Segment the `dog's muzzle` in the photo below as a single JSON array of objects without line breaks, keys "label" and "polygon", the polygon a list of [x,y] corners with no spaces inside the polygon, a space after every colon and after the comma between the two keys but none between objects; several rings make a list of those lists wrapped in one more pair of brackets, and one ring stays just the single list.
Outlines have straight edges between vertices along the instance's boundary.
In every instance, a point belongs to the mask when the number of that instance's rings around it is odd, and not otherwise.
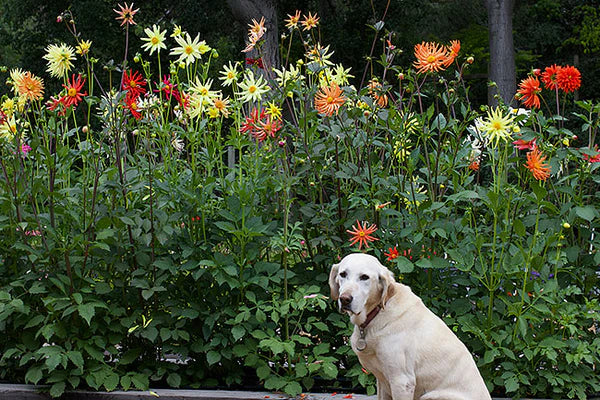
[{"label": "dog's muzzle", "polygon": [[352,312],[352,308],[351,305],[353,298],[350,294],[344,293],[346,294],[342,294],[339,298],[339,305],[340,311],[348,311]]}]

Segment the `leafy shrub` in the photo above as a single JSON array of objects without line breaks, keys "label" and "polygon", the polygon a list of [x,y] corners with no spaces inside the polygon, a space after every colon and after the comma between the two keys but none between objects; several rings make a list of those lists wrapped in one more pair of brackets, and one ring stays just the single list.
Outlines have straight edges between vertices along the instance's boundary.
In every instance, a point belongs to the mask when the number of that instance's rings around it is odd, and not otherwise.
[{"label": "leafy shrub", "polygon": [[[584,101],[571,104],[569,93],[579,84],[573,74],[562,83],[556,66],[533,72],[520,86],[520,98],[531,110],[471,105],[462,75],[472,60],[460,53],[460,43],[417,45],[414,68],[394,65],[397,50],[389,40],[382,41],[381,74],[358,89],[348,83],[352,72],[332,63],[330,51],[316,40],[317,16],[296,14],[287,21],[291,33],[303,35],[306,57],[277,70],[253,58],[245,71],[232,62],[211,79],[211,60],[218,55],[209,46],[175,27],[171,40],[160,25],[145,30],[143,51],[108,83],[96,81],[89,43],[76,36],[80,57],[66,44],[50,46],[47,54],[49,74],[64,81],[64,90],[43,103],[43,80],[19,69],[10,71],[13,95],[3,97],[1,118],[0,277],[1,379],[50,385],[50,395],[58,396],[69,388],[88,387],[98,390],[147,389],[151,384],[175,387],[254,386],[295,394],[315,388],[364,386],[368,394],[375,391],[373,375],[361,369],[348,344],[350,322],[331,308],[326,294],[329,266],[358,245],[381,259],[436,311],[472,350],[490,390],[497,394],[581,398],[599,389],[598,288],[598,153],[594,145],[600,117],[600,106]],[[248,44],[260,50],[263,24],[254,20]],[[126,6],[118,11],[127,39],[135,10]],[[548,99],[556,96],[556,113],[538,100],[545,92]]]}]

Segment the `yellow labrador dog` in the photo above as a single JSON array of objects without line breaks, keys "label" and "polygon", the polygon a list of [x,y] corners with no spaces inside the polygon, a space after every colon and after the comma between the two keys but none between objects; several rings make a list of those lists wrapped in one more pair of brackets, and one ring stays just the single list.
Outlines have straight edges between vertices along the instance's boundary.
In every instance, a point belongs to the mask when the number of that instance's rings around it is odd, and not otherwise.
[{"label": "yellow labrador dog", "polygon": [[408,286],[395,282],[393,274],[374,257],[366,254],[357,253],[345,256],[339,264],[333,265],[329,279],[332,299],[337,300],[340,311],[348,313],[351,321],[355,325],[351,340],[351,345],[361,364],[377,377],[378,400],[483,400],[492,399],[473,359],[466,347],[445,324],[442,320],[430,311]]}]

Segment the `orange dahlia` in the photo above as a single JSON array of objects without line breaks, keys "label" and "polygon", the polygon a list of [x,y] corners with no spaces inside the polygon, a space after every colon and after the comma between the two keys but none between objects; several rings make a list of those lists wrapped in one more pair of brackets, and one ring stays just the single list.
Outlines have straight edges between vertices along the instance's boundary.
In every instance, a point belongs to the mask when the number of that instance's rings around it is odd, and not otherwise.
[{"label": "orange dahlia", "polygon": [[559,88],[560,89],[567,93],[572,92],[578,89],[581,85],[581,73],[576,67],[568,65],[559,69],[556,74],[556,81]]},{"label": "orange dahlia", "polygon": [[444,64],[445,67],[449,67],[454,61],[460,51],[461,45],[460,41],[458,40],[452,40],[450,46],[447,46],[447,54],[446,56],[447,58]]},{"label": "orange dahlia", "polygon": [[32,74],[31,72],[27,71],[21,77],[16,83],[16,88],[18,93],[20,97],[26,100],[35,101],[41,99],[43,96],[44,87],[42,79]]},{"label": "orange dahlia", "polygon": [[525,167],[531,171],[535,179],[540,180],[546,180],[550,175],[550,168],[548,164],[543,162],[548,158],[542,154],[537,146],[527,153],[527,161]]},{"label": "orange dahlia", "polygon": [[341,88],[334,82],[332,82],[330,87],[322,86],[315,96],[315,108],[318,112],[318,113],[326,116],[330,116],[337,112],[340,107],[345,103],[346,99]]},{"label": "orange dahlia", "polygon": [[388,105],[388,95],[384,92],[382,84],[373,78],[369,83],[368,88],[369,95],[373,98],[379,107],[384,108]]},{"label": "orange dahlia", "polygon": [[556,78],[558,70],[562,67],[553,64],[553,65],[546,67],[544,71],[541,75],[543,84],[547,89],[554,90],[557,88],[557,83]]},{"label": "orange dahlia", "polygon": [[352,226],[352,230],[346,230],[352,236],[349,240],[352,245],[359,243],[359,250],[362,249],[363,243],[368,249],[369,247],[368,243],[379,239],[370,235],[377,231],[377,227],[375,224],[369,225],[368,222],[363,222],[363,226],[357,219],[357,226],[359,227]]},{"label": "orange dahlia", "polygon": [[541,85],[538,79],[535,77],[530,76],[520,82],[518,92],[517,92],[520,96],[520,100],[526,107],[531,108],[540,108],[540,100],[537,94],[541,93]]},{"label": "orange dahlia", "polygon": [[447,61],[447,53],[445,47],[435,42],[423,42],[420,44],[415,45],[414,51],[416,60],[413,64],[418,73],[435,72],[445,69],[445,64]]}]

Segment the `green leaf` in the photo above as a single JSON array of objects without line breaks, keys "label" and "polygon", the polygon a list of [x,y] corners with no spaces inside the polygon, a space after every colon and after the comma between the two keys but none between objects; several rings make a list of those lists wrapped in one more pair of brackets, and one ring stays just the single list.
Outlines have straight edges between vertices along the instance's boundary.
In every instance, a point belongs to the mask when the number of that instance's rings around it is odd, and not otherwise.
[{"label": "green leaf", "polygon": [[260,380],[263,380],[270,376],[272,372],[268,365],[264,365],[256,369],[256,371],[257,375]]},{"label": "green leaf", "polygon": [[62,381],[53,384],[50,389],[50,395],[54,398],[60,397],[64,392],[66,387],[66,382]]},{"label": "green leaf", "polygon": [[322,366],[321,371],[326,378],[332,379],[336,379],[338,374],[338,370],[336,366],[332,363],[330,362],[326,362],[322,364]]},{"label": "green leaf", "polygon": [[124,365],[130,364],[138,358],[142,351],[141,348],[134,348],[125,352],[119,359],[119,364]]},{"label": "green leaf", "polygon": [[92,318],[95,314],[95,310],[94,306],[90,303],[85,303],[87,304],[79,304],[77,308],[79,315],[87,322],[89,327]]},{"label": "green leaf", "polygon": [[42,379],[43,375],[41,366],[34,366],[29,369],[25,375],[25,382],[30,382],[34,384],[36,384]]},{"label": "green leaf", "polygon": [[25,326],[23,329],[27,329],[38,325],[42,322],[44,321],[45,317],[41,315],[34,316]]},{"label": "green leaf", "polygon": [[516,376],[511,376],[510,378],[505,381],[505,389],[507,393],[514,392],[518,390],[519,386],[519,384]]},{"label": "green leaf", "polygon": [[112,373],[109,373],[105,376],[103,384],[106,390],[110,392],[110,391],[114,391],[117,387],[119,383],[119,377],[117,374],[110,372]]},{"label": "green leaf", "polygon": [[586,206],[584,207],[575,207],[575,211],[578,216],[587,221],[590,222],[595,218],[596,212],[593,206]]},{"label": "green leaf", "polygon": [[131,379],[134,386],[139,390],[140,390],[144,391],[148,389],[149,385],[149,380],[147,375],[138,373],[139,374],[134,374]]},{"label": "green leaf", "polygon": [[234,341],[236,341],[243,337],[246,332],[245,328],[243,326],[237,325],[232,328],[232,335],[234,339]]},{"label": "green leaf", "polygon": [[409,273],[413,271],[414,269],[414,264],[407,258],[403,256],[400,256],[395,259],[396,265],[396,269],[398,273]]},{"label": "green leaf", "polygon": [[284,388],[284,392],[288,394],[289,395],[294,397],[298,395],[302,392],[302,388],[300,384],[296,382],[289,382]]},{"label": "green leaf", "polygon": [[131,378],[129,375],[125,375],[121,377],[121,386],[124,390],[128,390],[131,386]]},{"label": "green leaf", "polygon": [[181,378],[179,374],[175,373],[170,373],[167,378],[167,383],[172,387],[179,388],[181,384]]},{"label": "green leaf", "polygon": [[211,350],[206,354],[206,358],[209,365],[212,365],[220,361],[221,359],[221,354],[215,351]]},{"label": "green leaf", "polygon": [[67,351],[67,356],[72,363],[78,368],[83,369],[84,365],[84,360],[82,355],[81,352],[77,351]]},{"label": "green leaf", "polygon": [[430,260],[426,258],[422,258],[415,263],[415,265],[423,269],[429,269],[433,268],[433,266]]}]

